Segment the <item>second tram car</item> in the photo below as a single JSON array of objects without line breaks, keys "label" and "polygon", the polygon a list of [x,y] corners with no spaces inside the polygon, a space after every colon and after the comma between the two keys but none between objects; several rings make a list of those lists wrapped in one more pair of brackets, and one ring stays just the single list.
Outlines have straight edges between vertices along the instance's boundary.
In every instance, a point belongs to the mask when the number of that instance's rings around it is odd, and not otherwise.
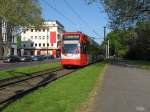
[{"label": "second tram car", "polygon": [[81,32],[65,32],[63,35],[62,39],[61,48],[61,59],[60,61],[63,66],[83,66],[87,65],[91,63],[93,63],[99,60],[99,57],[100,47],[95,41],[90,38],[85,34]]}]

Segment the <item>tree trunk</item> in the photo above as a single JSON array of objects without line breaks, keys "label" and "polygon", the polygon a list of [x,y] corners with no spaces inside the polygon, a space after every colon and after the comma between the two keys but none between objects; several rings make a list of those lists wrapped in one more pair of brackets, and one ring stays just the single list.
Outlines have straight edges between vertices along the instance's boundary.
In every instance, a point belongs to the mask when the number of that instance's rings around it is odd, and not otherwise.
[{"label": "tree trunk", "polygon": [[3,59],[4,49],[1,45],[0,50],[0,59]]},{"label": "tree trunk", "polygon": [[12,35],[13,29],[13,25],[8,23],[7,24],[7,41],[5,45],[4,46],[4,55],[5,57],[11,55],[11,47],[12,39],[13,33]]},{"label": "tree trunk", "polygon": [[3,57],[4,50],[3,47],[3,43],[2,30],[2,20],[0,18],[0,59],[4,58]]},{"label": "tree trunk", "polygon": [[6,57],[11,55],[11,46],[10,42],[7,42],[4,46],[4,52],[3,57]]}]

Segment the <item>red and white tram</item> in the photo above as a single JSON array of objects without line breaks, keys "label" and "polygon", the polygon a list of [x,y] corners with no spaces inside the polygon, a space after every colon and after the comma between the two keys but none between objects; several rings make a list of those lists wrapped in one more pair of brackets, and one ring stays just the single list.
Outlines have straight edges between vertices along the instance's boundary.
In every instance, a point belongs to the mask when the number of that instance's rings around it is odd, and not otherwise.
[{"label": "red and white tram", "polygon": [[89,64],[92,63],[97,62],[95,61],[99,60],[98,56],[100,49],[99,45],[93,40],[83,33],[81,32],[65,32],[63,35],[62,39],[61,48],[61,59],[60,61],[63,66],[84,66]]}]

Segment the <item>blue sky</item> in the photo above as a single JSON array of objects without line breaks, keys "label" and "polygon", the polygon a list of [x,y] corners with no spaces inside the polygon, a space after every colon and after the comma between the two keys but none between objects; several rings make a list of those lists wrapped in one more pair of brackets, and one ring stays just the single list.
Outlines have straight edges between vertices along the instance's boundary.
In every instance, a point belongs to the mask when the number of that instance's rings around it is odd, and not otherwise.
[{"label": "blue sky", "polygon": [[[103,28],[108,22],[107,15],[108,14],[104,13],[102,6],[98,3],[94,3],[89,5],[87,4],[86,4],[84,0],[66,0],[76,12],[81,18],[77,17],[73,11],[68,7],[64,1],[65,0],[40,0],[40,2],[42,9],[42,15],[45,20],[57,20],[62,24],[64,25],[66,31],[81,31],[92,37],[98,38],[94,40],[96,40],[99,44],[102,40],[103,42]],[[66,16],[64,17],[60,14],[59,14],[51,8],[50,9],[50,5],[55,8],[64,15]],[[68,19],[64,18],[67,17]],[[98,33],[99,35],[95,34]],[[95,31],[96,33],[93,32]]]}]

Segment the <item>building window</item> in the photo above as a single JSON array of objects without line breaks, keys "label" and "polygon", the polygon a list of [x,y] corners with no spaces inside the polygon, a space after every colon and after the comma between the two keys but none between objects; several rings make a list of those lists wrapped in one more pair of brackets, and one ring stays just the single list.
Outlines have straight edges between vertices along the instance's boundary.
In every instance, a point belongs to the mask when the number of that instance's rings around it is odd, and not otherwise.
[{"label": "building window", "polygon": [[37,43],[35,43],[35,47],[37,47]]},{"label": "building window", "polygon": [[35,32],[37,32],[37,29],[35,29]]},{"label": "building window", "polygon": [[31,32],[33,32],[33,29],[31,29]]},{"label": "building window", "polygon": [[25,41],[26,37],[23,37],[23,41]]},{"label": "building window", "polygon": [[61,40],[61,37],[58,33],[57,35],[57,39],[60,40]]},{"label": "building window", "polygon": [[41,43],[39,43],[39,47],[41,47]]},{"label": "building window", "polygon": [[43,29],[43,32],[45,32],[45,29]]},{"label": "building window", "polygon": [[41,38],[41,36],[39,36],[39,41]]},{"label": "building window", "polygon": [[49,46],[49,43],[47,43],[47,46]]},{"label": "building window", "polygon": [[43,43],[43,47],[45,47],[45,43]]},{"label": "building window", "polygon": [[43,36],[43,41],[45,38],[45,36]]},{"label": "building window", "polygon": [[26,47],[26,44],[24,44],[23,47]]},{"label": "building window", "polygon": [[14,43],[14,35],[12,38],[12,43]]},{"label": "building window", "polygon": [[39,32],[41,32],[41,29],[39,29]]},{"label": "building window", "polygon": [[35,39],[37,39],[37,36],[35,36]]},{"label": "building window", "polygon": [[31,43],[31,47],[33,47],[33,43]]},{"label": "building window", "polygon": [[30,54],[33,55],[34,55],[34,51],[31,51]]},{"label": "building window", "polygon": [[33,36],[31,36],[31,41],[33,38]]}]

